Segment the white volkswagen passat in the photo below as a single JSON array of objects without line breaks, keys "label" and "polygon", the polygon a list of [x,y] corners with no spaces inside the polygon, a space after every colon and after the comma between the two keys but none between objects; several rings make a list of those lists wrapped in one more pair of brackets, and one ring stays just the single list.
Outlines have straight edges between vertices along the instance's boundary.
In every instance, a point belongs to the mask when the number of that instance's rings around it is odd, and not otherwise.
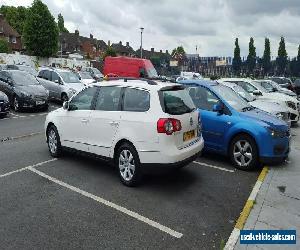
[{"label": "white volkswagen passat", "polygon": [[158,165],[163,167],[170,166],[180,167],[186,165],[195,159],[204,146],[199,120],[199,113],[196,109],[187,91],[183,86],[147,80],[135,80],[123,79],[121,80],[113,80],[106,83],[102,82],[101,85],[93,84],[81,91],[69,101],[64,103],[63,107],[48,114],[45,124],[45,132],[50,153],[54,157],[60,156],[63,148],[70,148],[97,155],[107,160],[111,160],[118,167],[121,180],[125,185],[134,186],[140,181],[144,166],[152,167]]}]

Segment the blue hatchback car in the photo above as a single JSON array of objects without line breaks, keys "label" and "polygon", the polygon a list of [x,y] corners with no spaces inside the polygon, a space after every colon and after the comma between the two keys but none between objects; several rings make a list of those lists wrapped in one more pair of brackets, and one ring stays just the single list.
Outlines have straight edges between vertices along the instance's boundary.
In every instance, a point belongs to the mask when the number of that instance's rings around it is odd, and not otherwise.
[{"label": "blue hatchback car", "polygon": [[283,121],[265,112],[251,106],[231,89],[223,85],[213,81],[197,80],[186,80],[178,82],[186,86],[195,105],[200,111],[202,123],[202,133],[205,143],[204,149],[226,155],[230,157],[232,162],[237,169],[248,170],[255,168],[259,163],[272,163],[284,161],[288,156],[289,152],[290,135],[289,126]]}]

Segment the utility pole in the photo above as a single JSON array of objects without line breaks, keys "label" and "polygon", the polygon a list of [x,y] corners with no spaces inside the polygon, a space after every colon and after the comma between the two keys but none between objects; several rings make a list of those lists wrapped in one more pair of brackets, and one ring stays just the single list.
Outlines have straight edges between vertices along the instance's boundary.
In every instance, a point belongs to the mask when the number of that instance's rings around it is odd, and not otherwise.
[{"label": "utility pole", "polygon": [[142,41],[143,43],[142,37],[144,29],[143,27],[140,28],[141,32],[141,40],[140,53],[140,58],[144,57],[143,56],[143,48],[142,45],[143,47]]}]

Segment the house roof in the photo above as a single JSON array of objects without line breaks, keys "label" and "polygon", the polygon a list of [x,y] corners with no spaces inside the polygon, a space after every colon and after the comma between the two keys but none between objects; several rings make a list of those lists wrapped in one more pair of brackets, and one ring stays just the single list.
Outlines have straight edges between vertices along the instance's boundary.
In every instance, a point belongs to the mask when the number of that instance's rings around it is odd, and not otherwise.
[{"label": "house roof", "polygon": [[20,37],[20,34],[10,26],[8,22],[7,22],[2,14],[0,14],[0,34],[2,33],[7,36],[11,36]]},{"label": "house roof", "polygon": [[135,54],[135,52],[131,46],[130,46],[128,42],[126,45],[126,46],[121,43],[123,42],[118,42],[120,43],[113,43],[111,46],[112,48],[116,50],[117,53]]}]

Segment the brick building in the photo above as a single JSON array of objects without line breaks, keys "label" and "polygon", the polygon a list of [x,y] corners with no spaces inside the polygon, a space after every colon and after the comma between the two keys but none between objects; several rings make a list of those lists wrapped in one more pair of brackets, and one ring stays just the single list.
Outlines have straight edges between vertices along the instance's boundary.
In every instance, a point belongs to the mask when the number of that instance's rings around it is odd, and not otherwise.
[{"label": "brick building", "polygon": [[20,34],[9,25],[2,14],[0,14],[0,39],[5,39],[8,41],[12,51],[21,51],[22,49],[22,45],[21,38]]}]

